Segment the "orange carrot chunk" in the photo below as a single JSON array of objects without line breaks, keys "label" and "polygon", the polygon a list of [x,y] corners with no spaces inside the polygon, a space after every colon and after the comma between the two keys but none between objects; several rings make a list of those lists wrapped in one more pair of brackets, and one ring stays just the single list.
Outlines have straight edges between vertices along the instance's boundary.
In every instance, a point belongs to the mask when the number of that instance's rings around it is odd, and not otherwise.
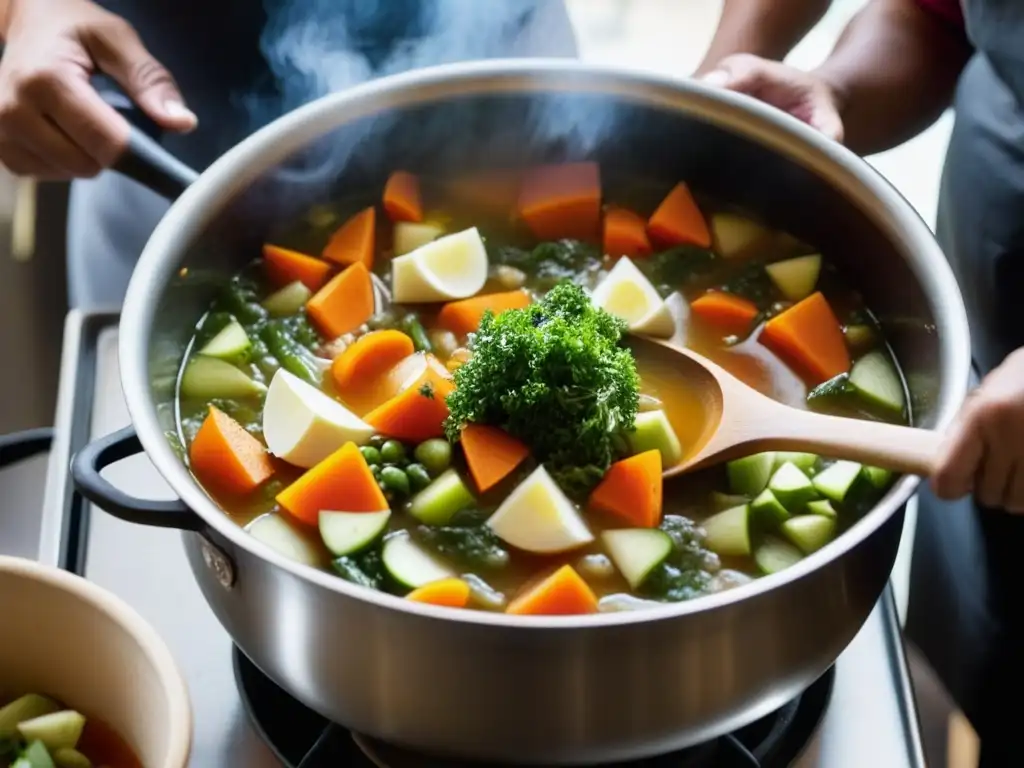
[{"label": "orange carrot chunk", "polygon": [[469,585],[460,578],[446,578],[425,585],[414,590],[407,595],[407,599],[418,602],[447,607],[464,608],[468,604],[471,594]]},{"label": "orange carrot chunk", "polygon": [[705,248],[711,247],[711,235],[704,217],[693,198],[686,184],[680,182],[670,192],[662,202],[648,221],[647,230],[652,239],[664,245],[692,244]]},{"label": "orange carrot chunk", "polygon": [[374,310],[374,298],[370,274],[364,264],[356,262],[334,277],[307,302],[306,309],[310,317],[323,333],[332,339],[356,329],[370,318]]},{"label": "orange carrot chunk", "polygon": [[751,302],[739,296],[719,291],[712,291],[691,302],[691,309],[694,315],[702,321],[726,334],[742,335],[748,332],[759,313],[758,308]]},{"label": "orange carrot chunk", "polygon": [[485,311],[490,310],[497,315],[507,310],[526,307],[531,301],[529,296],[523,289],[478,296],[445,304],[438,315],[437,322],[438,326],[448,330],[458,336],[464,336],[477,330]]},{"label": "orange carrot chunk", "polygon": [[426,360],[427,364],[421,375],[396,395],[374,409],[364,417],[365,421],[386,436],[410,442],[417,442],[444,435],[444,422],[450,413],[445,399],[454,388],[445,368],[433,356],[427,355]]},{"label": "orange carrot chunk", "polygon": [[616,517],[633,526],[651,528],[659,524],[662,514],[662,464],[660,450],[653,449],[619,461],[611,465],[601,482],[591,494],[590,505],[593,509]]},{"label": "orange carrot chunk", "polygon": [[267,244],[263,248],[264,267],[269,281],[274,285],[280,287],[300,280],[311,291],[318,291],[326,280],[331,268],[329,264],[319,259],[294,251]]},{"label": "orange carrot chunk", "polygon": [[652,249],[648,236],[644,219],[634,212],[620,208],[611,208],[605,211],[603,226],[603,248],[606,255],[614,257],[621,256],[635,257],[649,255]]},{"label": "orange carrot chunk", "polygon": [[480,492],[486,492],[510,474],[530,454],[527,446],[498,427],[476,424],[467,424],[462,430],[460,439],[469,469]]},{"label": "orange carrot chunk", "polygon": [[261,443],[232,418],[213,406],[209,406],[209,412],[191,443],[189,455],[191,467],[199,479],[214,489],[233,495],[242,495],[252,492],[273,475],[271,460]]},{"label": "orange carrot chunk", "polygon": [[346,348],[344,352],[333,361],[331,371],[338,394],[345,400],[347,394],[360,394],[376,388],[381,384],[380,379],[404,359],[415,352],[412,340],[405,333],[391,329],[368,332]]},{"label": "orange carrot chunk", "polygon": [[593,591],[570,565],[564,565],[542,581],[526,588],[508,605],[506,612],[510,614],[523,615],[574,615],[594,613],[597,609],[597,599]]},{"label": "orange carrot chunk", "polygon": [[600,222],[601,191],[599,169],[597,163],[584,162],[558,165],[541,166],[525,173],[518,202],[519,215],[537,238],[543,240],[570,238],[589,240],[599,236]]},{"label": "orange carrot chunk", "polygon": [[419,180],[415,175],[402,171],[397,171],[391,174],[386,183],[383,196],[383,203],[389,218],[393,221],[421,222],[423,218]]},{"label": "orange carrot chunk", "polygon": [[376,216],[375,208],[370,206],[351,217],[332,234],[322,253],[323,258],[345,266],[360,262],[368,269],[372,269],[374,260]]},{"label": "orange carrot chunk", "polygon": [[850,370],[850,359],[840,324],[824,296],[818,291],[766,322],[758,340],[786,363],[811,387]]},{"label": "orange carrot chunk", "polygon": [[349,512],[375,512],[388,509],[388,503],[370,469],[355,443],[349,442],[307,471],[277,495],[276,500],[279,505],[299,521],[309,525],[317,525],[321,510],[337,510]]}]

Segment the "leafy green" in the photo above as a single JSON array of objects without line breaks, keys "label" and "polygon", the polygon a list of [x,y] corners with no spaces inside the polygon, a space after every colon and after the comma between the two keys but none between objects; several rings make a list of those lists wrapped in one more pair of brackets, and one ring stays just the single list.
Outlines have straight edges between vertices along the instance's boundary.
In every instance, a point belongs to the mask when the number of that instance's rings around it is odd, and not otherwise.
[{"label": "leafy green", "polygon": [[656,288],[663,298],[708,272],[715,265],[717,258],[712,251],[692,245],[681,245],[659,252],[643,259],[638,259],[635,263]]},{"label": "leafy green", "polygon": [[547,464],[557,479],[566,469],[574,482],[567,492],[585,492],[577,486],[581,478],[579,468],[594,467],[581,475],[586,483],[598,478],[619,455],[617,436],[632,427],[638,410],[639,380],[632,352],[619,345],[625,326],[621,320],[594,306],[581,288],[565,281],[550,291],[541,302],[495,316],[487,311],[472,342],[473,356],[454,373],[455,390],[447,399],[450,414],[445,426],[449,438],[455,443],[464,424],[475,423],[497,426],[526,443],[537,461]]},{"label": "leafy green", "polygon": [[676,515],[666,515],[659,527],[669,535],[674,545],[673,551],[668,558],[651,572],[637,590],[648,597],[673,602],[677,602],[692,599],[706,593],[712,577],[708,564],[715,563],[715,556],[703,546],[703,537],[697,525],[688,518]]},{"label": "leafy green", "polygon": [[762,263],[753,263],[726,283],[723,287],[725,291],[737,295],[750,301],[763,311],[767,310],[776,299],[776,290]]},{"label": "leafy green", "polygon": [[379,590],[386,586],[386,573],[379,548],[374,548],[358,554],[339,557],[332,561],[332,566],[339,576],[355,584]]},{"label": "leafy green", "polygon": [[557,241],[542,242],[531,250],[505,245],[493,247],[489,251],[489,259],[492,264],[514,267],[532,276],[539,287],[551,287],[566,279],[579,283],[586,283],[588,277],[596,273],[602,266],[602,257],[599,249],[592,245],[578,240],[565,239]]},{"label": "leafy green", "polygon": [[468,567],[494,569],[503,568],[508,564],[510,556],[495,534],[485,526],[481,525],[473,527],[441,526],[443,527],[423,526],[418,527],[415,532],[417,539],[444,557],[460,563]]}]

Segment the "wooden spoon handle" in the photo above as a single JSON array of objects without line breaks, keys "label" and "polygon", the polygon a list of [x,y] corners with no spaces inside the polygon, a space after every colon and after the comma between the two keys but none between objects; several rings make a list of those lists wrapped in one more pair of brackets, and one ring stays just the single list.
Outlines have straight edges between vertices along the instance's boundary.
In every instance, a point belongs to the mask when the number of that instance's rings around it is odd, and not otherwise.
[{"label": "wooden spoon handle", "polygon": [[876,466],[898,472],[927,477],[934,472],[942,437],[939,432],[931,430],[794,410],[784,422],[778,422],[771,442],[781,450],[801,450]]}]

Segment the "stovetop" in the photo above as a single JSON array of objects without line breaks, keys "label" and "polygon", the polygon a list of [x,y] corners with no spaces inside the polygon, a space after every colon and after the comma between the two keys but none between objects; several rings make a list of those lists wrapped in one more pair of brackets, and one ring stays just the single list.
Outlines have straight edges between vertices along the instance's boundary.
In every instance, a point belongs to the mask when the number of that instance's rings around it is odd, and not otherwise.
[{"label": "stovetop", "polygon": [[[463,768],[448,760],[429,760],[350,733],[327,722],[287,696],[239,654],[205,602],[191,575],[179,533],[125,523],[89,506],[71,488],[68,473],[70,456],[90,439],[127,426],[130,421],[121,394],[117,364],[117,313],[70,313],[66,324],[54,447],[51,454],[40,538],[40,560],[78,572],[130,602],[164,636],[188,681],[195,717],[193,768],[319,768],[330,764],[355,768]],[[635,764],[636,768],[701,768],[706,765],[775,768],[860,768],[874,764],[892,768],[924,768],[925,762],[892,593],[888,588],[862,629],[829,673],[799,698],[768,718],[713,745]],[[141,497],[173,498],[172,492],[146,458],[137,455],[108,469],[105,474],[115,484]]]}]

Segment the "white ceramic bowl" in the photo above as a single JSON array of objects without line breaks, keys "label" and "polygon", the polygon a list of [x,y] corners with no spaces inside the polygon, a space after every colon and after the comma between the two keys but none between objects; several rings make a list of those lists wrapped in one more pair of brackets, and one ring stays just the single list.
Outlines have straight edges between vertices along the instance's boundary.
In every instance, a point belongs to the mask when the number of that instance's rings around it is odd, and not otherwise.
[{"label": "white ceramic bowl", "polygon": [[0,556],[0,679],[0,693],[5,699],[28,692],[36,692],[57,698],[66,705],[101,720],[118,732],[132,747],[145,768],[187,768],[191,746],[192,718],[187,688],[170,651],[153,628],[122,600],[78,576],[25,559]]}]

